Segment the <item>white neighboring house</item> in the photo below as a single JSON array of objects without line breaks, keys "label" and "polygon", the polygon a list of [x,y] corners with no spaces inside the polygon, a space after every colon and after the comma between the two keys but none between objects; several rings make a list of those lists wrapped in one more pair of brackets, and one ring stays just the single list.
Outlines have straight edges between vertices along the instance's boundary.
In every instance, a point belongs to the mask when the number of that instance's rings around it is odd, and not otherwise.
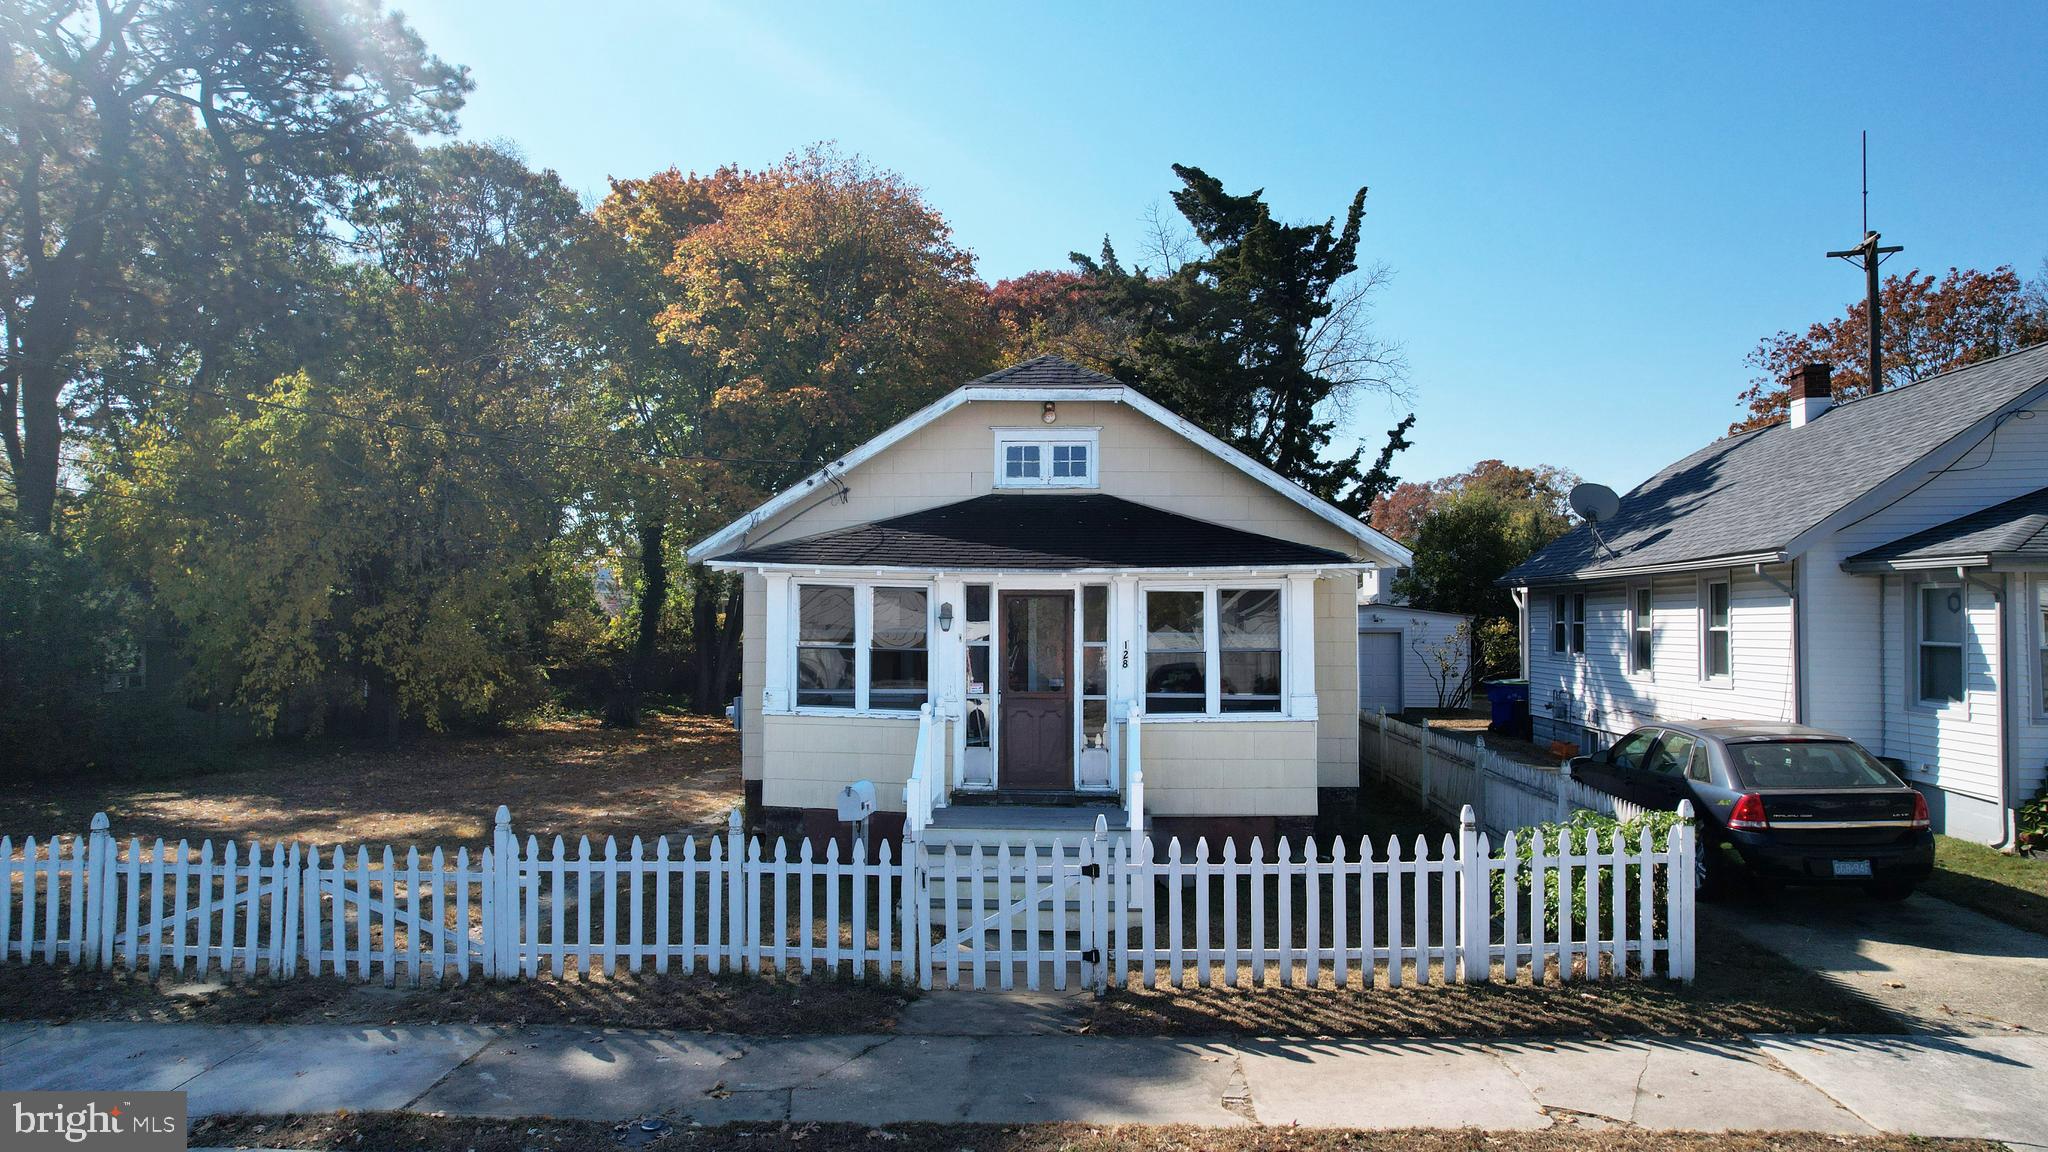
[{"label": "white neighboring house", "polygon": [[1599,536],[1582,524],[1508,575],[1521,607],[1522,647],[1536,735],[1597,749],[1635,726],[1664,719],[1730,718],[1801,722],[1844,734],[1896,763],[1929,800],[1937,830],[1985,843],[2010,844],[2016,808],[2041,790],[2048,763],[2048,408],[2048,345],[2041,345],[1867,397],[1831,404],[1827,368],[1813,365],[1794,378],[1789,421],[1715,442],[1667,467],[1628,494]]},{"label": "white neighboring house", "polygon": [[[1414,708],[1433,708],[1439,705],[1438,681],[1445,673],[1427,652],[1451,641],[1461,625],[1470,625],[1470,615],[1413,608],[1392,591],[1392,585],[1407,569],[1388,567],[1362,572],[1358,606],[1360,710],[1367,715],[1384,708],[1390,715]],[[1464,664],[1470,665],[1469,641],[1464,649]]]}]

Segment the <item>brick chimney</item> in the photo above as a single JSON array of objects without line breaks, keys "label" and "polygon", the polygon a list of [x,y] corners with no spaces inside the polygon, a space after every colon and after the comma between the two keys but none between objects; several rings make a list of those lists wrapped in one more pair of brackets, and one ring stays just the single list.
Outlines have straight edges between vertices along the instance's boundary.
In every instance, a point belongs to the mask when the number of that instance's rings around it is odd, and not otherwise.
[{"label": "brick chimney", "polygon": [[1801,427],[1820,417],[1832,404],[1831,365],[1824,363],[1809,363],[1795,370],[1790,381],[1790,422],[1793,427]]}]

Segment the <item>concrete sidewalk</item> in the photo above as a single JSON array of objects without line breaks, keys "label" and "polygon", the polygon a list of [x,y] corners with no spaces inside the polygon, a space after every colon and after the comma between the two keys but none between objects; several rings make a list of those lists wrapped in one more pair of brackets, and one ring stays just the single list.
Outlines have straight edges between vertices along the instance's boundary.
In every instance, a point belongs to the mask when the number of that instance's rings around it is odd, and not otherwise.
[{"label": "concrete sidewalk", "polygon": [[582,1028],[285,1026],[257,1027],[85,1023],[60,1026],[0,1025],[0,1089],[174,1089],[189,1092],[191,1114],[399,1109],[482,1116],[544,1115],[611,1120],[658,1113],[709,1124],[738,1120],[1089,1122],[1539,1129],[1563,1123],[1699,1130],[1783,1129],[1989,1138],[2048,1147],[2048,1037],[1759,1037],[1744,1041],[1590,1040],[1476,1042],[1115,1039],[1068,1035],[897,1035],[766,1038]]}]

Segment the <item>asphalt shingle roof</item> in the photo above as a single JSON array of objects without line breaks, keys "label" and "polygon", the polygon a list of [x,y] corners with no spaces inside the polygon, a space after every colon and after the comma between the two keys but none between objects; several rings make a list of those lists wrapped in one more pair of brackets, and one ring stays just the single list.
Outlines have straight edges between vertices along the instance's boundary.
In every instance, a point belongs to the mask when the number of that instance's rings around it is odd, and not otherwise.
[{"label": "asphalt shingle roof", "polygon": [[967,386],[1011,386],[1090,387],[1117,386],[1123,383],[1112,377],[1054,355],[1041,355],[1007,367],[968,382]]},{"label": "asphalt shingle roof", "polygon": [[974,569],[1180,569],[1353,563],[1343,553],[1234,529],[1101,494],[992,494],[884,520],[757,548],[743,548],[718,559],[738,563]]},{"label": "asphalt shingle roof", "polygon": [[1618,515],[1600,527],[1608,550],[1600,549],[1587,525],[1578,526],[1509,573],[1503,582],[1518,585],[1579,579],[1655,565],[1676,564],[1780,550],[1806,530],[2048,378],[2048,343],[1866,397],[1840,403],[1800,429],[1786,423],[1720,440],[1673,463],[1623,497]]},{"label": "asphalt shingle roof", "polygon": [[1925,562],[1954,557],[1987,556],[2010,560],[2048,562],[2048,487],[1959,518],[1850,557],[1847,566]]}]

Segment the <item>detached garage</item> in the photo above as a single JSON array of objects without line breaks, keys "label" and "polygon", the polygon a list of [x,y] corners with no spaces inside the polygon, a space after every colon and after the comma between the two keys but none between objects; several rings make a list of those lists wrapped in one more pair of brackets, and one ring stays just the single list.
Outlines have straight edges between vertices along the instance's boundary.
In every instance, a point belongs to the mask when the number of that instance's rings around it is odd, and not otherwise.
[{"label": "detached garage", "polygon": [[[1383,707],[1391,714],[1414,708],[1435,708],[1439,705],[1438,679],[1442,674],[1432,675],[1436,660],[1424,653],[1451,641],[1461,625],[1469,624],[1469,615],[1424,610],[1374,601],[1358,606],[1360,714],[1369,714]],[[1469,663],[1469,643],[1461,656]]]}]

